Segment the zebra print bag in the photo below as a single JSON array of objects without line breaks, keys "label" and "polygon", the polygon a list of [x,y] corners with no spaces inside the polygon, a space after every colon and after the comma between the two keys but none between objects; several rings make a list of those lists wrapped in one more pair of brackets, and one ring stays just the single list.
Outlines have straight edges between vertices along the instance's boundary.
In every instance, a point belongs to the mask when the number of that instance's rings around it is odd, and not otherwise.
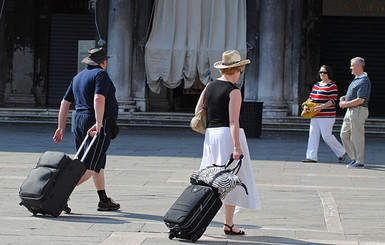
[{"label": "zebra print bag", "polygon": [[231,154],[229,162],[224,166],[213,165],[196,171],[191,174],[190,179],[190,184],[196,184],[203,185],[212,187],[218,194],[221,199],[224,199],[229,192],[234,189],[237,185],[241,186],[245,189],[247,196],[248,194],[247,187],[240,179],[236,174],[238,173],[242,163],[241,157],[235,167],[231,169],[228,169],[229,166],[234,160]]}]

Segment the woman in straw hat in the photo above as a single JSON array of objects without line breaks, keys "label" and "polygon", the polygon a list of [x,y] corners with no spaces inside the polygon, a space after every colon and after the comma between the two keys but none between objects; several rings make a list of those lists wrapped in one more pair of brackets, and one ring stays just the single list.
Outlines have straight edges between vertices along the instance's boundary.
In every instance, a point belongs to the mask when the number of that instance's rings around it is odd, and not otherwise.
[{"label": "woman in straw hat", "polygon": [[247,195],[243,188],[238,186],[228,194],[223,201],[224,205],[221,210],[225,212],[225,217],[224,232],[228,235],[244,235],[245,232],[236,227],[233,220],[234,214],[241,208],[260,209],[260,205],[258,196],[251,167],[251,162],[246,138],[243,129],[240,129],[239,122],[239,116],[242,102],[241,91],[235,84],[241,75],[246,64],[250,64],[250,59],[242,60],[238,50],[228,50],[223,53],[222,57],[222,61],[215,62],[214,67],[220,70],[221,77],[207,85],[203,91],[199,99],[195,109],[195,113],[199,112],[204,106],[207,110],[207,119],[208,123],[205,135],[203,154],[202,160],[200,168],[204,168],[213,164],[224,166],[232,153],[235,160],[238,160],[243,154],[242,166],[238,174],[240,178],[247,186],[249,194]]}]

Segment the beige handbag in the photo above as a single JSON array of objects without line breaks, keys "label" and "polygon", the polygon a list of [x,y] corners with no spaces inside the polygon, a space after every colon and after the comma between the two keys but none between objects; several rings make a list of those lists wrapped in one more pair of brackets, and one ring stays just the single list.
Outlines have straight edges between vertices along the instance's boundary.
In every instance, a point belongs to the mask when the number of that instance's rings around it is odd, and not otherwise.
[{"label": "beige handbag", "polygon": [[207,120],[206,109],[202,108],[192,119],[190,123],[190,127],[195,131],[200,133],[205,134],[207,125]]},{"label": "beige handbag", "polygon": [[302,106],[303,112],[302,110],[301,116],[305,118],[311,118],[317,114],[319,113],[314,112],[315,107],[321,105],[316,103],[315,103],[311,100],[313,99],[309,99],[303,103]]}]

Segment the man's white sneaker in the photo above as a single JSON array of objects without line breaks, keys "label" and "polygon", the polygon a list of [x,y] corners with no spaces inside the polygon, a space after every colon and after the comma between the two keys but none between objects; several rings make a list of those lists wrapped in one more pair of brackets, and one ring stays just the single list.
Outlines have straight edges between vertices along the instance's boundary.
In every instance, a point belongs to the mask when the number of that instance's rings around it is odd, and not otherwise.
[{"label": "man's white sneaker", "polygon": [[347,168],[363,168],[364,166],[364,164],[359,164],[355,162],[352,164],[347,165]]}]

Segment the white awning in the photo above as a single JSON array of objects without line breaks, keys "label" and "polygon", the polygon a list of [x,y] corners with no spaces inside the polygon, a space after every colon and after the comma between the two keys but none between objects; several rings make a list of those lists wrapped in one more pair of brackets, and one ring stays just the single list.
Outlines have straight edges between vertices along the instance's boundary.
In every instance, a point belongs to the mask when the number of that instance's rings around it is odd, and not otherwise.
[{"label": "white awning", "polygon": [[[242,59],[246,58],[247,51],[246,46],[246,0],[156,0],[151,33],[145,48],[145,61],[147,82],[151,90],[156,93],[160,93],[161,81],[167,88],[175,88],[184,80],[184,87],[188,88],[192,86],[197,75],[203,84],[219,77],[220,75],[219,71],[213,67],[214,63],[222,58],[222,54],[225,50],[236,49],[240,52]],[[239,85],[242,85],[243,79],[239,79]]]}]

